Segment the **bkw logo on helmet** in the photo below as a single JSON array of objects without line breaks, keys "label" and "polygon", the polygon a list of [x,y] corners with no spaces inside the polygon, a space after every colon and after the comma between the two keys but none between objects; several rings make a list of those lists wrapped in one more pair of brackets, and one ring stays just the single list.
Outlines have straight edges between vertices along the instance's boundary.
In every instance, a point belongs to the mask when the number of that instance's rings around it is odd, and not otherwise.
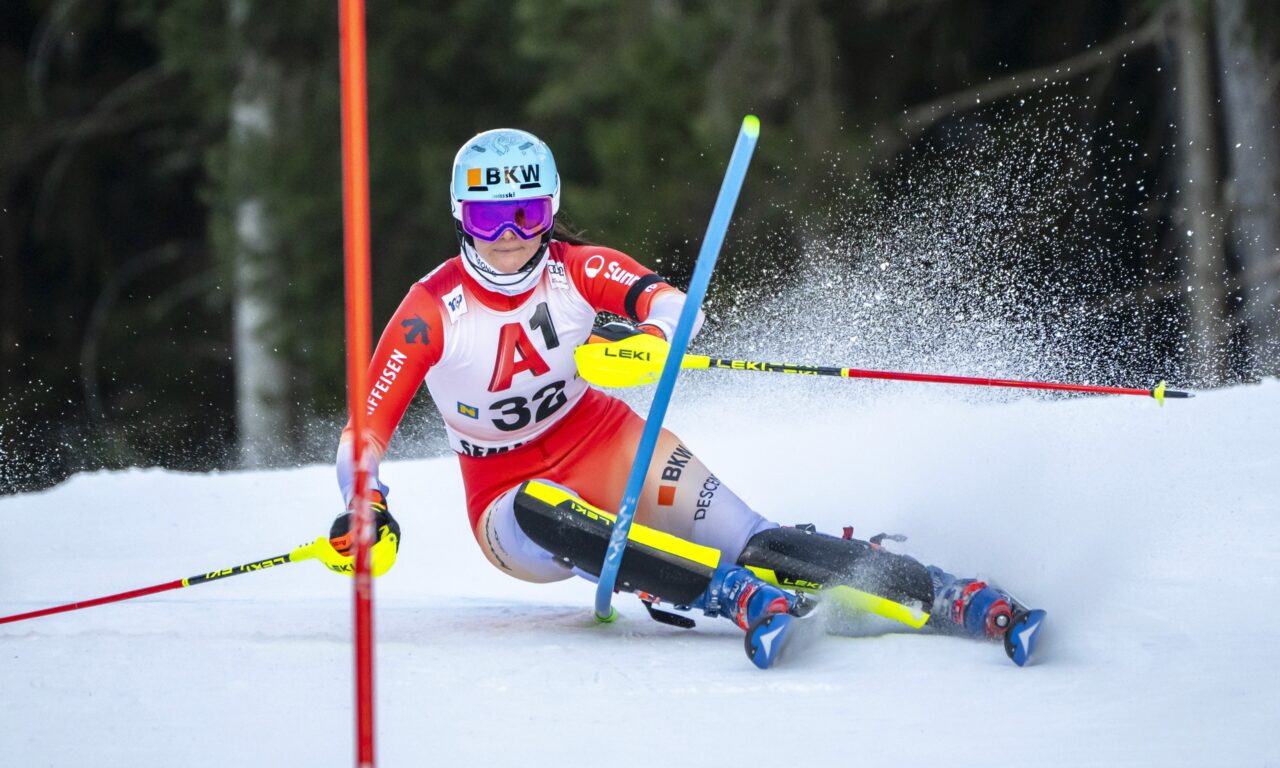
[{"label": "bkw logo on helmet", "polygon": [[467,168],[467,179],[468,191],[486,191],[489,186],[501,184],[517,185],[522,189],[540,187],[541,166],[535,164],[516,166],[473,168]]}]

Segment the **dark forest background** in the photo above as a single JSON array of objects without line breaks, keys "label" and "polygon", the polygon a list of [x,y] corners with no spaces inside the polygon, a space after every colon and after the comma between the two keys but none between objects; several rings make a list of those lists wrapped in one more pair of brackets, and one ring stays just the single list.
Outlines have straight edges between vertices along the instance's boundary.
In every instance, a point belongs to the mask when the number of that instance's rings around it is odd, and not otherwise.
[{"label": "dark forest background", "polygon": [[[457,251],[446,193],[450,163],[459,144],[478,130],[513,125],[539,133],[555,150],[565,184],[565,210],[589,237],[630,252],[680,284],[688,278],[741,115],[760,114],[765,130],[727,249],[734,265],[716,276],[716,291],[748,287],[754,276],[792,267],[814,235],[811,212],[829,211],[833,196],[856,206],[842,179],[901,179],[900,169],[964,147],[984,120],[1075,125],[1100,151],[1081,154],[1085,179],[1107,175],[1117,198],[1093,201],[1149,236],[1111,244],[1109,253],[1142,282],[1106,299],[1159,304],[1173,321],[1160,332],[1162,354],[1177,362],[1186,386],[1215,386],[1276,374],[1280,247],[1276,119],[1280,48],[1280,4],[1262,0],[746,0],[726,3],[622,0],[370,2],[368,17],[375,333],[411,283]],[[153,464],[195,470],[328,459],[344,399],[336,1],[330,0],[5,0],[0,12],[0,493],[42,488],[82,469]],[[1063,97],[1053,111],[1027,106],[1027,97],[1049,92]]]}]

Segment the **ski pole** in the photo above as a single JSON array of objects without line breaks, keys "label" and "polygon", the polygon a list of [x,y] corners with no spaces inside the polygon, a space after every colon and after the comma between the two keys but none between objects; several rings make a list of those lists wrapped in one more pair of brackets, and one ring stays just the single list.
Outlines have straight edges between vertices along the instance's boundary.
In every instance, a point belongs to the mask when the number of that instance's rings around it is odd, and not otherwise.
[{"label": "ski pole", "polygon": [[[872,370],[840,367],[750,361],[685,354],[680,367],[684,369],[722,369],[839,377],[972,385],[1122,395],[1150,396],[1162,405],[1165,398],[1191,398],[1194,394],[1184,391],[1168,389],[1165,380],[1149,389],[1104,386]],[[580,373],[590,382],[604,387],[624,387],[642,385],[655,381],[667,358],[667,347],[663,342],[645,333],[616,342],[587,344],[578,347],[575,356]]]},{"label": "ski pole", "polygon": [[224,569],[196,575],[152,586],[92,599],[15,615],[0,617],[0,624],[4,624],[121,601],[210,582],[227,577],[261,570],[317,557],[315,549],[321,542],[328,543],[327,539],[321,537],[314,542],[300,546],[288,553]]}]

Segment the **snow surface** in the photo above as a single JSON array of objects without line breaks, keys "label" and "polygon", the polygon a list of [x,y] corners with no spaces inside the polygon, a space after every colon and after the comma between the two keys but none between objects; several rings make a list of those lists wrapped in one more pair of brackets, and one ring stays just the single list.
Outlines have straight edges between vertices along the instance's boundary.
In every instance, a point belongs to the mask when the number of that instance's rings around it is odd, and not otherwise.
[{"label": "snow surface", "polygon": [[[479,554],[467,526],[460,480],[453,458],[391,462],[383,469],[405,537],[398,565],[377,583],[378,754],[381,765],[750,765],[758,753],[796,765],[991,765],[1017,760],[1036,765],[1280,765],[1280,614],[1274,606],[1280,585],[1280,382],[1270,381],[1157,405],[1138,398],[1015,399],[989,403],[955,399],[955,388],[895,384],[858,403],[828,396],[821,410],[740,391],[674,408],[669,424],[739,494],[775,520],[909,534],[896,548],[959,573],[987,575],[1050,613],[1039,664],[1019,670],[992,644],[907,633],[828,638],[764,673],[747,662],[736,627],[707,619],[688,632],[652,622],[632,596],[619,596],[620,622],[598,626],[591,617],[593,585],[580,581],[535,586],[504,577]],[[342,766],[353,762],[349,581],[303,563],[136,600],[0,627],[0,764],[7,766]],[[328,529],[338,498],[330,466],[281,471],[189,475],[151,469],[82,475],[46,492],[0,499],[0,518],[11,547],[0,563],[0,616],[121,591],[278,554]],[[822,392],[863,385],[837,381]]]}]

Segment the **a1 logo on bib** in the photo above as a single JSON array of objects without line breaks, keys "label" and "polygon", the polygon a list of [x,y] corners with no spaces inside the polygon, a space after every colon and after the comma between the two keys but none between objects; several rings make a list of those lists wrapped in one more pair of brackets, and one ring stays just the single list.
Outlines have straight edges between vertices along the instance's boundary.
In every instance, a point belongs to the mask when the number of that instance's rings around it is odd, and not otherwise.
[{"label": "a1 logo on bib", "polygon": [[[550,368],[524,330],[519,322],[504,324],[500,329],[494,371],[489,387],[489,392],[499,392],[510,388],[515,375],[529,371],[535,378],[549,372]],[[528,321],[530,329],[541,332],[545,347],[549,351],[557,348],[560,344],[550,313],[548,303],[544,301],[539,303],[533,315]]]}]

